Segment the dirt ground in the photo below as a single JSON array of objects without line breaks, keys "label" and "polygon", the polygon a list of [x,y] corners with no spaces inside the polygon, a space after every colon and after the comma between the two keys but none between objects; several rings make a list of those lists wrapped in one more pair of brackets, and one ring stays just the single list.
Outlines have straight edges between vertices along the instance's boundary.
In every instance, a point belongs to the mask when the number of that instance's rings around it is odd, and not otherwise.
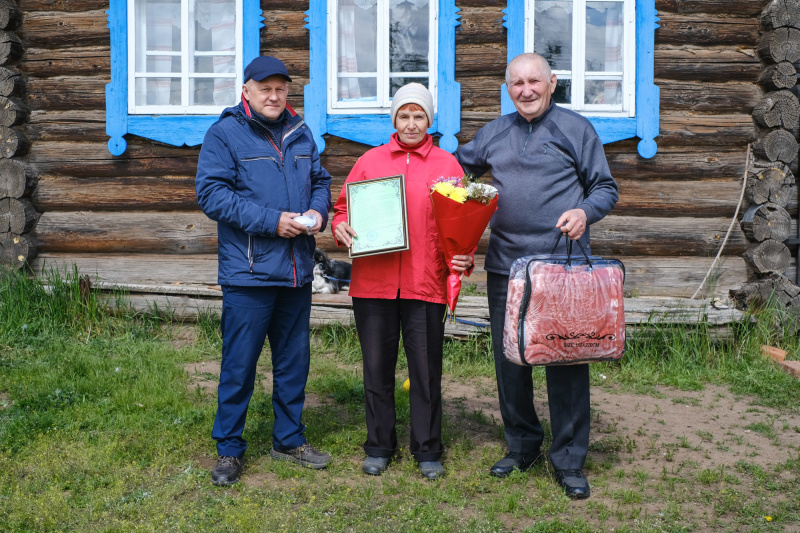
[{"label": "dirt ground", "polygon": [[[656,482],[672,476],[702,481],[702,476],[717,476],[724,481],[726,475],[739,476],[742,468],[759,468],[772,473],[776,466],[800,455],[800,415],[756,405],[751,397],[736,396],[723,386],[707,385],[703,391],[682,391],[660,386],[653,395],[643,395],[615,391],[605,386],[592,386],[592,426],[588,470],[591,483],[592,463],[598,464],[610,458],[616,470],[625,470],[626,476],[605,475],[599,484],[593,484],[592,498],[574,504],[579,516],[587,502],[603,502],[610,507],[617,506],[615,496],[631,488],[637,478],[643,488],[648,484],[641,480],[651,480],[647,492],[656,501],[659,497]],[[458,381],[446,378],[443,384],[445,423],[465,431],[475,446],[503,446],[500,416],[494,379],[481,378]],[[193,386],[202,388],[211,395],[215,394],[219,369],[217,362],[187,364],[186,370],[192,379]],[[542,421],[550,419],[545,390],[535,389],[535,407]],[[698,504],[691,514],[700,523],[708,523],[714,513]],[[331,403],[329,399],[308,394],[307,406]],[[663,508],[663,502],[650,504],[646,498],[640,505],[656,514]],[[740,493],[755,492],[745,481],[734,487]],[[270,390],[272,376],[266,373],[262,382],[265,389]],[[800,526],[784,525],[783,531],[800,531]],[[591,506],[582,512],[593,513]],[[516,529],[512,520],[508,529]],[[690,494],[685,499],[692,505]],[[604,526],[613,526],[613,519]],[[797,494],[785,494],[794,499]]]}]

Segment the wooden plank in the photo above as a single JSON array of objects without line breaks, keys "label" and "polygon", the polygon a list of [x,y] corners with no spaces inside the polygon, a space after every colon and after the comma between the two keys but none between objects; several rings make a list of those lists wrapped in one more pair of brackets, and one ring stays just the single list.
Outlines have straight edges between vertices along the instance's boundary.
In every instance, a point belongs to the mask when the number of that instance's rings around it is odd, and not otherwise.
[{"label": "wooden plank", "polygon": [[[50,252],[40,253],[31,266],[37,275],[45,275],[51,268],[63,272],[71,272],[74,264],[82,274],[88,274],[97,283],[171,287],[177,290],[188,287],[217,285],[217,254],[189,254],[185,255],[148,253],[88,253],[80,251],[72,253],[60,253]],[[618,256],[626,266],[625,292],[629,296],[666,296],[689,297],[696,291],[712,264],[713,257],[666,257]],[[736,256],[723,256],[701,292],[701,296],[725,297],[730,289],[739,289],[747,280],[747,271],[743,258]],[[486,292],[486,273],[483,269],[484,256],[479,253],[476,257],[476,267],[471,276],[464,279],[464,287],[474,284],[479,292]],[[347,252],[327,250],[332,259],[347,260]],[[786,276],[793,275],[795,266],[791,266]]]},{"label": "wooden plank", "polygon": [[110,71],[110,48],[107,44],[103,46],[73,47],[67,47],[52,49],[31,47],[27,48],[24,60],[17,67],[30,78],[46,78],[63,76],[67,73],[71,76],[82,76],[91,77],[101,75],[108,78]]},{"label": "wooden plank", "polygon": [[105,85],[110,82],[110,74],[90,78],[75,76],[68,76],[63,74],[49,78],[32,78],[27,81],[27,97],[25,101],[32,111],[45,111],[88,110],[105,111]]},{"label": "wooden plank", "polygon": [[23,8],[25,12],[49,11],[78,12],[108,9],[109,0],[24,0]]}]

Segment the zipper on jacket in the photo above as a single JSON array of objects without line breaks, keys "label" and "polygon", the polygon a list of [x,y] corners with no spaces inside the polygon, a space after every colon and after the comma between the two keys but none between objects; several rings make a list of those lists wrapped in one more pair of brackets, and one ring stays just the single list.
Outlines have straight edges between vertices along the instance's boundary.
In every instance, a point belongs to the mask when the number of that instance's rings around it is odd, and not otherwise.
[{"label": "zipper on jacket", "polygon": [[532,133],[533,125],[529,123],[529,130],[524,145],[520,154],[521,155],[523,155],[527,146],[529,140]]},{"label": "zipper on jacket", "polygon": [[256,157],[244,158],[240,160],[243,162],[262,160],[270,160],[276,163],[277,164],[278,163],[277,159],[271,156],[257,156],[259,157]]},{"label": "zipper on jacket", "polygon": [[253,243],[253,236],[248,234],[248,249],[247,253],[248,261],[250,265],[250,273],[253,273],[254,262]]},{"label": "zipper on jacket", "polygon": [[298,159],[306,159],[310,160],[312,156],[308,155],[296,155],[294,160],[295,168],[297,168],[297,165]]},{"label": "zipper on jacket", "polygon": [[293,245],[291,245],[291,254],[293,273],[294,283],[294,287],[297,287],[297,275],[295,258],[294,249]]}]

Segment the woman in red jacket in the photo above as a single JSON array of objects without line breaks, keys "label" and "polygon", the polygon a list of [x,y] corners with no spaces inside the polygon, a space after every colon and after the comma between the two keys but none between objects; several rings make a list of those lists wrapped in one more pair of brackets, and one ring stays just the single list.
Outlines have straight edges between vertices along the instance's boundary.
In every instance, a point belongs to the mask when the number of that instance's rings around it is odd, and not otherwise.
[{"label": "woman in red jacket", "polygon": [[[362,350],[366,411],[367,439],[363,446],[367,456],[362,467],[366,474],[381,475],[397,449],[395,405],[394,401],[395,373],[401,328],[409,369],[411,426],[410,451],[419,464],[422,475],[430,480],[443,476],[444,470],[439,460],[444,450],[441,437],[441,386],[447,265],[441,248],[429,196],[429,187],[436,178],[462,176],[463,170],[451,154],[433,145],[432,138],[427,132],[433,117],[433,103],[431,93],[421,84],[411,83],[400,88],[393,97],[391,112],[392,123],[396,129],[388,144],[369,150],[356,162],[345,183],[402,174],[405,178],[409,250],[354,258],[349,293],[352,297],[355,320]],[[338,245],[350,246],[355,233],[347,222],[346,187],[343,187],[335,206],[332,230]],[[469,274],[474,263],[471,255],[457,255],[452,260],[453,270]]]}]

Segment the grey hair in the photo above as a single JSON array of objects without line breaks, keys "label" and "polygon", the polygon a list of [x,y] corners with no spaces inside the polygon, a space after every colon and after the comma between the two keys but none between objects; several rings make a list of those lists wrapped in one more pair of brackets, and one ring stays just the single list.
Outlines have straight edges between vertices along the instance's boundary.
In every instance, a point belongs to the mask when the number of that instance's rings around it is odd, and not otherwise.
[{"label": "grey hair", "polygon": [[505,73],[505,79],[506,85],[510,85],[510,71],[512,66],[522,62],[538,62],[541,68],[541,72],[545,78],[549,79],[552,73],[551,68],[547,60],[541,55],[534,53],[524,53],[514,57],[508,64]]}]

